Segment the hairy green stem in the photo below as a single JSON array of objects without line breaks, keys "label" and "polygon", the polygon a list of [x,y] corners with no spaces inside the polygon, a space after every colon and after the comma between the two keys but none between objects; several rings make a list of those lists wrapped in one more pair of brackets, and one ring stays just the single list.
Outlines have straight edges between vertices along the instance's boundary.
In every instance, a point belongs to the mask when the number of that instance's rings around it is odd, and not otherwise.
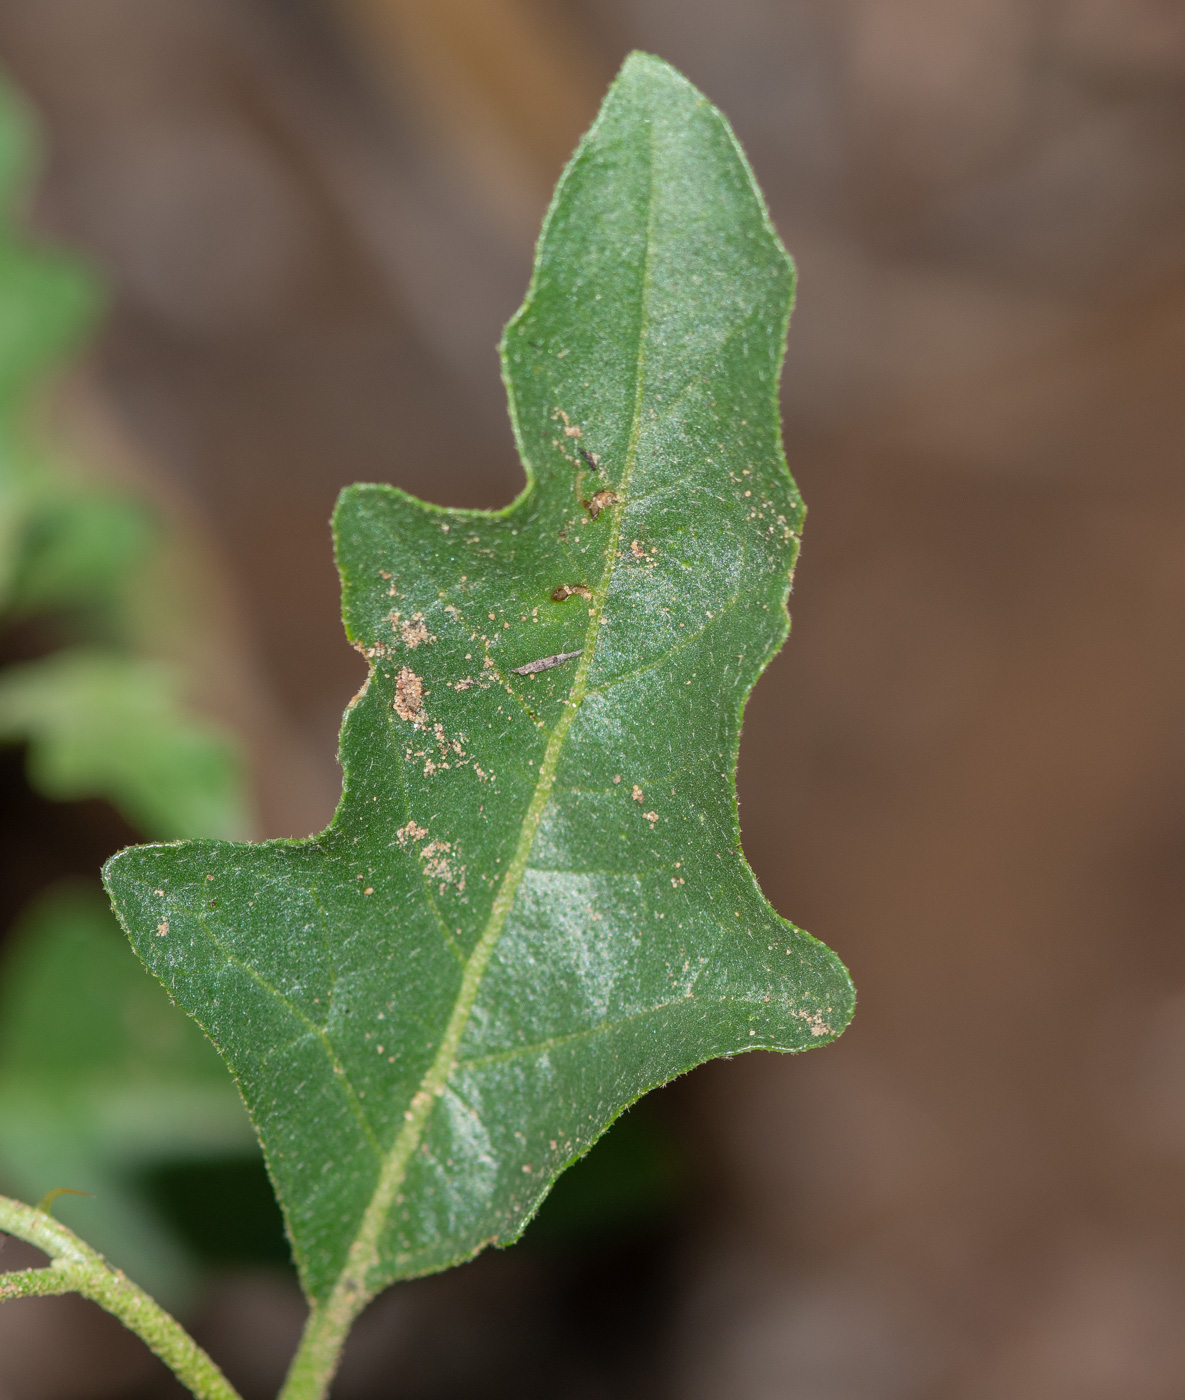
[{"label": "hairy green stem", "polygon": [[166,1311],[97,1252],[45,1212],[0,1195],[0,1229],[34,1245],[52,1258],[49,1267],[0,1274],[0,1300],[76,1292],[100,1305],[142,1339],[198,1400],[241,1400],[213,1360]]}]

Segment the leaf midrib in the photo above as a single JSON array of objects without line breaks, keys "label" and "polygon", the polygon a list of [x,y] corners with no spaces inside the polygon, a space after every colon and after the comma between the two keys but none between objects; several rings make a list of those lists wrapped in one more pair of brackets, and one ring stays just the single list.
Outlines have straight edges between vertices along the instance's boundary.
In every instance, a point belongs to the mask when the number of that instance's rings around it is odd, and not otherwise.
[{"label": "leaf midrib", "polygon": [[[652,128],[648,127],[648,171],[647,222],[638,326],[633,412],[623,472],[617,487],[624,499],[614,507],[602,578],[596,590],[583,651],[563,713],[551,736],[541,764],[537,784],[523,821],[516,850],[494,900],[486,926],[467,962],[453,1011],[433,1061],[405,1112],[405,1121],[382,1163],[378,1181],[348,1253],[347,1261],[329,1297],[314,1309],[324,1317],[327,1330],[335,1330],[357,1314],[373,1294],[370,1278],[380,1259],[381,1237],[412,1158],[421,1141],[434,1104],[458,1064],[460,1044],[487,967],[522,880],[544,808],[552,792],[561,751],[585,692],[616,558],[641,427],[646,335],[649,318],[651,265],[654,236],[654,141]],[[306,1342],[317,1343],[306,1332]]]}]

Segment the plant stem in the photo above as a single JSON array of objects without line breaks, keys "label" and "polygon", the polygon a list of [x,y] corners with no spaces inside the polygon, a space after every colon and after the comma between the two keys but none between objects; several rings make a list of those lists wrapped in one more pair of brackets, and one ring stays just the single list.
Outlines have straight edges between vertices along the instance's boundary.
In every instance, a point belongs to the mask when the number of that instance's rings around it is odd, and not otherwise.
[{"label": "plant stem", "polygon": [[241,1400],[213,1360],[166,1311],[98,1253],[46,1213],[0,1195],[0,1229],[42,1249],[53,1261],[49,1267],[0,1274],[0,1299],[78,1292],[103,1307],[143,1340],[198,1400]]},{"label": "plant stem", "polygon": [[337,1369],[348,1332],[366,1300],[363,1296],[352,1302],[342,1297],[333,1297],[325,1305],[313,1307],[303,1332],[299,1346],[278,1400],[324,1400]]}]

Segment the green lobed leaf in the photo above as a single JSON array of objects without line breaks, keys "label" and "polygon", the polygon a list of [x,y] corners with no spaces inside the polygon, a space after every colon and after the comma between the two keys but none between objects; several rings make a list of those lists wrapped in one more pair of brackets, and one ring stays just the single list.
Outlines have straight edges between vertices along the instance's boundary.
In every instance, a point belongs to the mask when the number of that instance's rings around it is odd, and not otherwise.
[{"label": "green lobed leaf", "polygon": [[[657,58],[631,56],[563,178],[545,224],[531,287],[502,344],[504,374],[528,488],[500,513],[437,509],[384,485],[345,490],[334,519],[347,634],[370,661],[370,680],[348,709],[342,732],[343,798],[331,826],[316,838],[249,845],[202,841],[128,849],[106,866],[108,890],[138,952],[217,1044],[236,1076],[262,1139],[306,1291],[317,1306],[343,1310],[395,1279],[438,1269],[518,1235],[555,1179],[635,1098],[709,1058],[754,1049],[799,1051],[837,1036],[852,1013],[852,985],[836,956],[769,907],[740,851],[734,776],[743,701],[789,630],[785,607],[804,509],[782,456],[776,390],[795,277],[727,122],[690,84]],[[571,659],[533,672],[531,664],[560,653]]]},{"label": "green lobed leaf", "polygon": [[116,1263],[170,1302],[182,1301],[193,1280],[193,1264],[168,1227],[144,1201],[139,1179],[147,1168],[183,1155],[209,1157],[250,1150],[250,1127],[223,1063],[195,1024],[179,1012],[133,958],[98,888],[65,884],[44,893],[23,916],[0,965],[0,1170],[5,1186],[34,1200],[60,1186],[91,1192],[94,1199],[63,1198],[55,1212],[81,1230]]}]

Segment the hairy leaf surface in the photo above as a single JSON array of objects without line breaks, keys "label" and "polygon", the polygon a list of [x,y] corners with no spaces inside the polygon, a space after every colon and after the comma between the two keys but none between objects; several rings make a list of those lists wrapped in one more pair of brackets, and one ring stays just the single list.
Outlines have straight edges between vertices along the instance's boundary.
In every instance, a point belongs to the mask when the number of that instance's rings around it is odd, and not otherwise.
[{"label": "hairy leaf surface", "polygon": [[769,907],[741,853],[733,784],[742,706],[756,679],[787,634],[786,602],[803,509],[782,455],[776,393],[794,276],[729,126],[695,89],[658,59],[633,56],[562,179],[544,228],[528,298],[504,336],[503,369],[528,488],[500,514],[439,509],[383,485],[348,488],[334,518],[347,633],[372,669],[342,729],[343,798],[330,828],[314,838],[249,845],[205,841],[132,848],[108,864],[107,885],[139,953],[210,1035],[233,1068],[263,1141],[306,1290],[317,1305],[336,1305],[516,1238],[554,1179],[637,1096],[711,1057],[753,1049],[802,1050],[837,1036],[851,1014],[852,986],[836,957]]}]

